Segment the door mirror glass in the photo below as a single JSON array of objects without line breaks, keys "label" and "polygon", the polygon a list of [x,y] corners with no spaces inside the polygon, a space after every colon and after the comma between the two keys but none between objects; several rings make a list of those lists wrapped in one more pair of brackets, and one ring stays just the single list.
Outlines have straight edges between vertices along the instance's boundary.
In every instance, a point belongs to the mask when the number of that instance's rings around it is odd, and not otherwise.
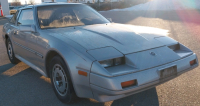
[{"label": "door mirror glass", "polygon": [[14,15],[6,15],[5,17],[10,20],[13,16]]},{"label": "door mirror glass", "polygon": [[20,25],[19,28],[20,31],[25,32],[36,32],[35,25]]}]

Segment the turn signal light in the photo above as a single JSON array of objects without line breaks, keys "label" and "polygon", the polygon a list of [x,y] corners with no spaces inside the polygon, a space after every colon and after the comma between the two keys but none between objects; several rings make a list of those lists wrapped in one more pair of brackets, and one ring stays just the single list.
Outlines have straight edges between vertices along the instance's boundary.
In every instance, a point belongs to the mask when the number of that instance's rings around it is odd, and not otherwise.
[{"label": "turn signal light", "polygon": [[196,64],[196,59],[191,61],[190,62],[191,67],[192,65]]},{"label": "turn signal light", "polygon": [[132,80],[130,81],[122,82],[121,84],[122,88],[133,86],[137,84],[137,80]]},{"label": "turn signal light", "polygon": [[87,72],[81,71],[79,69],[78,74],[80,75],[87,76]]}]

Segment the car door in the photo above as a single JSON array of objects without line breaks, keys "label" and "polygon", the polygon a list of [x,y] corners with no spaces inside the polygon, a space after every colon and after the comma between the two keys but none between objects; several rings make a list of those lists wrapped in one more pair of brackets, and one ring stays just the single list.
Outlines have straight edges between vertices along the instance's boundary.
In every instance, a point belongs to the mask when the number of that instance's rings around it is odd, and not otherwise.
[{"label": "car door", "polygon": [[30,54],[29,55],[27,60],[31,62],[33,64],[42,69],[44,69],[44,55],[47,50],[48,45],[48,41],[45,39],[40,35],[38,34],[40,33],[37,32],[33,33],[31,35],[27,36],[27,40],[28,44],[27,45],[29,49],[33,52],[35,52]]},{"label": "car door", "polygon": [[28,61],[39,68],[44,69],[44,67],[42,66],[44,63],[44,56],[43,58],[44,51],[48,48],[46,48],[47,46],[45,45],[48,45],[47,40],[42,37],[38,31],[36,31],[36,25],[37,27],[36,22],[37,22],[36,17],[37,12],[35,13],[34,14],[34,9],[25,10],[29,13],[28,15],[29,17],[32,21],[28,23],[22,25],[29,25],[33,26],[35,30],[34,32],[22,32],[23,34],[25,33],[26,37],[26,46],[29,52],[27,56],[26,55],[26,60]]},{"label": "car door", "polygon": [[13,33],[13,39],[15,43],[18,47],[16,47],[20,50],[17,50],[17,53],[18,55],[26,60],[27,60],[29,55],[30,55],[31,51],[28,47],[27,45],[27,41],[28,37],[26,36],[30,36],[32,32],[30,32],[20,31],[20,27],[22,26],[35,24],[34,23],[33,12],[32,8],[27,8],[29,9],[22,9],[19,14],[16,24],[16,27],[14,32]]},{"label": "car door", "polygon": [[21,11],[17,11],[16,15],[15,13],[10,22],[11,32],[10,30],[11,39],[13,47],[15,54],[19,56],[24,56],[22,55],[27,53],[27,52],[24,48],[25,44],[26,46],[25,35],[22,35],[19,30],[19,26],[17,24],[18,19],[21,15]]},{"label": "car door", "polygon": [[[44,50],[44,39],[40,36],[38,32],[34,31],[35,32],[29,31],[22,31],[20,28],[27,26],[31,26],[35,27],[36,26],[35,22],[36,22],[33,10],[32,8],[27,8],[29,9],[22,9],[18,18],[16,26],[17,26],[15,33],[15,40],[19,43],[17,44],[21,47],[19,53],[20,57],[21,57],[27,61],[40,68],[41,68],[41,64],[43,63],[43,56],[40,51]],[[21,49],[22,48],[24,49]]]},{"label": "car door", "polygon": [[17,18],[19,11],[17,11],[16,14],[15,13],[9,22],[9,25],[6,27],[10,30],[8,31],[9,33],[11,42],[12,42],[13,47],[15,54],[18,54],[18,51],[21,51],[22,47],[21,49],[20,47],[16,45],[17,40],[18,42],[18,37],[16,36],[14,36],[14,32],[16,32],[17,28],[16,24]]}]

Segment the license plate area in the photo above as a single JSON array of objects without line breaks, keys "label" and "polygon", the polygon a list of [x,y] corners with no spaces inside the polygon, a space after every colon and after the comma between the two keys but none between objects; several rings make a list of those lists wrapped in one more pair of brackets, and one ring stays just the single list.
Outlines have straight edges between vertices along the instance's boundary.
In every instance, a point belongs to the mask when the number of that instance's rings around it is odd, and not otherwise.
[{"label": "license plate area", "polygon": [[169,68],[162,69],[158,72],[160,72],[160,79],[163,79],[168,77],[177,75],[177,66],[173,66],[171,67],[167,67]]}]

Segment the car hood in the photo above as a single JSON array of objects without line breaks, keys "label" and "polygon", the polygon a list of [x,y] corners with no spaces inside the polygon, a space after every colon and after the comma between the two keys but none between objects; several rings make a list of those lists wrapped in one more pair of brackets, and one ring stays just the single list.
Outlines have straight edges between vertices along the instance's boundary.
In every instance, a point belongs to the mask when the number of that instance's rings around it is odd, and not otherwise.
[{"label": "car hood", "polygon": [[87,50],[95,49],[105,47],[113,47],[121,52],[121,53],[126,54],[135,52],[149,49],[159,47],[165,45],[163,43],[155,39],[156,37],[167,36],[168,32],[167,30],[164,30],[156,28],[147,27],[139,26],[127,25],[112,23],[108,24],[99,24],[93,25],[81,26],[62,28],[52,29],[48,29],[48,33],[49,32],[57,35],[54,37],[56,37],[61,39],[66,37],[77,43],[83,47]]}]

